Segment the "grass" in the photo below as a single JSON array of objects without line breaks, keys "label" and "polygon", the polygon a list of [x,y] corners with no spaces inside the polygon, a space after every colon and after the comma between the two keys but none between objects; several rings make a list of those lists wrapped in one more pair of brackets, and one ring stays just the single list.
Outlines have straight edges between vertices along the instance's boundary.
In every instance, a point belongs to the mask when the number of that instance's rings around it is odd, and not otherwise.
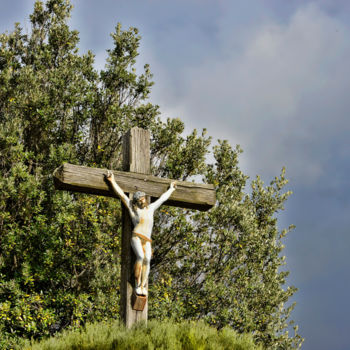
[{"label": "grass", "polygon": [[185,322],[178,324],[170,322],[148,321],[147,326],[142,322],[129,330],[115,321],[92,324],[89,324],[81,330],[73,331],[66,331],[56,336],[40,342],[27,342],[22,349],[29,350],[108,350],[116,349],[141,350],[165,349],[204,350],[262,350],[262,347],[255,345],[250,335],[239,335],[233,330],[228,328],[218,331],[214,328],[208,326],[201,322]]}]

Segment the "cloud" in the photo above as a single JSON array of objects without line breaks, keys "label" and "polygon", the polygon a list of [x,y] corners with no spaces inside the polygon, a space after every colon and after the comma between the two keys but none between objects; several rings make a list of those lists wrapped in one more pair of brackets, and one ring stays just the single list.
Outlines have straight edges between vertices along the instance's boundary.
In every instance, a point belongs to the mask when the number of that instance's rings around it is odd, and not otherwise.
[{"label": "cloud", "polygon": [[[182,94],[173,94],[177,98],[170,101],[168,93],[165,102],[167,114],[183,115],[187,124],[207,127],[214,136],[221,138],[227,138],[233,143],[240,143],[245,151],[247,170],[251,173],[260,173],[269,175],[278,173],[282,166],[286,165],[292,177],[307,184],[314,183],[324,176],[327,165],[334,152],[329,146],[336,137],[341,141],[345,130],[349,130],[349,124],[346,113],[350,106],[345,94],[350,88],[348,63],[350,58],[349,31],[342,23],[324,13],[314,5],[309,5],[298,10],[287,23],[280,23],[270,20],[249,31],[248,38],[238,52],[233,45],[226,41],[220,43],[226,48],[223,57],[218,57],[209,54],[206,60],[200,64],[185,71],[183,77]],[[234,35],[230,27],[221,27],[225,40]],[[162,94],[158,91],[157,95],[162,101]],[[227,47],[231,47],[231,52],[227,52]]]}]

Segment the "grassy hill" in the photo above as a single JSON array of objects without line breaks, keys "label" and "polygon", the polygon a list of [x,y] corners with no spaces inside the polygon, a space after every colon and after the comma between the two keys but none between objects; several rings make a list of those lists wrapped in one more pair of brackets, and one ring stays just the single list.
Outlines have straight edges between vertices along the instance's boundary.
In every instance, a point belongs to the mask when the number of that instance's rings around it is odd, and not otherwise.
[{"label": "grassy hill", "polygon": [[224,349],[237,350],[262,350],[262,348],[255,345],[251,336],[245,335],[239,335],[231,329],[225,328],[219,331],[200,322],[184,322],[180,324],[169,322],[149,321],[147,325],[143,324],[139,324],[128,331],[116,321],[93,324],[90,324],[82,329],[73,331],[66,331],[56,336],[40,342],[25,343],[21,348],[27,350],[81,350],[105,350],[120,349],[137,350],[168,349],[205,350],[209,349],[216,350]]}]

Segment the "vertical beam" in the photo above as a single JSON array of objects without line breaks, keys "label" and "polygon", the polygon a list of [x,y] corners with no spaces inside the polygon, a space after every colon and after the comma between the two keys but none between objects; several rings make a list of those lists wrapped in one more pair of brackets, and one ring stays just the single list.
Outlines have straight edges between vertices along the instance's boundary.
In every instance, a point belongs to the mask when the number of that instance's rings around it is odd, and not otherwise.
[{"label": "vertical beam", "polygon": [[[135,256],[130,245],[133,226],[129,214],[123,206],[122,222],[123,220],[122,237],[121,268],[121,291],[120,306],[121,318],[128,329],[135,323],[142,320],[147,321],[148,311],[148,300],[143,311],[132,310],[132,296],[134,285],[133,267],[135,260]],[[133,128],[124,135],[123,144],[123,170],[145,174],[150,174],[150,134],[148,130],[137,128]]]}]

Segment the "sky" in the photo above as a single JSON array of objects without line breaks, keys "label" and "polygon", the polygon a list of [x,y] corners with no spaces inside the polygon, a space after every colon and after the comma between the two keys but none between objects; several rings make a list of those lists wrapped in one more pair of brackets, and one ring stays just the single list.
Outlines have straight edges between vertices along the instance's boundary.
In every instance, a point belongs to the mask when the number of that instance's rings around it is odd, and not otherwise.
[{"label": "sky", "polygon": [[[206,128],[215,139],[228,139],[232,146],[239,144],[244,151],[240,158],[241,169],[253,179],[258,173],[267,185],[285,166],[290,183],[288,187],[293,193],[279,217],[280,229],[295,223],[296,228],[285,241],[286,268],[291,272],[287,283],[300,288],[293,298],[297,305],[291,316],[299,326],[299,332],[305,339],[302,350],[350,350],[350,339],[347,334],[350,329],[350,264],[347,252],[350,246],[350,199],[350,140],[350,120],[348,115],[350,107],[350,1],[344,0],[176,0],[72,0],[74,6],[70,26],[80,32],[80,51],[92,50],[96,56],[96,69],[104,68],[107,48],[113,48],[110,35],[119,21],[125,29],[131,26],[139,28],[142,38],[138,68],[149,62],[155,83],[150,101],[159,105],[163,118],[178,117],[185,122],[186,130]],[[0,33],[12,30],[15,22],[20,22],[25,31],[30,29],[29,18],[34,0],[1,0]]]}]

